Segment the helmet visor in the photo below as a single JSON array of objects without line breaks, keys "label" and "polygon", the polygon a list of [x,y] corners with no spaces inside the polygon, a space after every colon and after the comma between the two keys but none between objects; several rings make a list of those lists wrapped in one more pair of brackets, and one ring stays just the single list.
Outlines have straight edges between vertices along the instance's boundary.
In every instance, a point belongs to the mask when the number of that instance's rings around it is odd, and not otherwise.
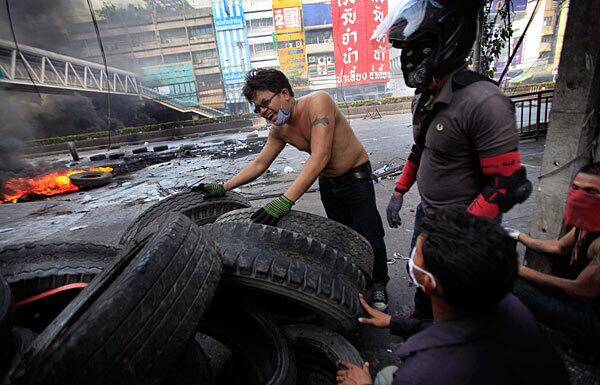
[{"label": "helmet visor", "polygon": [[[401,0],[400,4],[391,12],[385,18],[374,31],[370,39],[379,42],[389,40],[393,47],[400,48],[400,42],[410,39],[419,29],[425,17],[426,11],[428,6],[435,8],[443,8],[443,6],[434,0]],[[395,25],[393,36],[390,36],[390,29]]]}]

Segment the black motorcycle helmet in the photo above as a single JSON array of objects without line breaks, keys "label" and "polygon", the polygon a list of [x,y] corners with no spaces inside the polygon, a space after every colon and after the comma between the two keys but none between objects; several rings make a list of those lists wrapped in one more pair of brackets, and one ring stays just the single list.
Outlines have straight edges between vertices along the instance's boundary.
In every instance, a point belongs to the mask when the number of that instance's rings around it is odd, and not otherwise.
[{"label": "black motorcycle helmet", "polygon": [[374,38],[381,37],[385,34],[392,47],[402,49],[412,49],[420,47],[428,47],[429,56],[428,67],[429,76],[434,78],[430,80],[440,79],[447,74],[463,65],[470,54],[477,34],[477,15],[481,5],[481,0],[404,0],[382,23],[378,28],[379,36],[374,34]]}]

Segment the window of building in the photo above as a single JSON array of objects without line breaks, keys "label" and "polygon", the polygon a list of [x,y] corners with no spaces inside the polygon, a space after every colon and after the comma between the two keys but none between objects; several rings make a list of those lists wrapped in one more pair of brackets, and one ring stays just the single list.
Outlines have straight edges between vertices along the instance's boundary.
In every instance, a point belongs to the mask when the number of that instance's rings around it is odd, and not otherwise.
[{"label": "window of building", "polygon": [[332,30],[320,30],[312,31],[310,30],[305,32],[306,44],[318,44],[329,43],[333,41]]},{"label": "window of building", "polygon": [[266,52],[270,51],[274,51],[273,43],[269,42],[267,43],[261,43],[250,45],[250,48],[251,56],[260,54]]},{"label": "window of building", "polygon": [[213,74],[199,75],[196,76],[198,87],[204,88],[209,87],[218,87],[222,86],[222,80],[221,75],[222,74],[218,73],[217,74]]},{"label": "window of building", "polygon": [[553,36],[551,35],[546,35],[542,36],[541,42],[544,43],[551,43],[553,39]]},{"label": "window of building", "polygon": [[203,25],[201,26],[193,26],[189,28],[190,37],[208,37],[212,36],[213,32],[212,26],[208,25]]},{"label": "window of building", "polygon": [[246,20],[246,26],[249,32],[253,32],[252,31],[257,29],[272,28],[273,26],[273,19],[272,17],[268,17],[266,18],[254,19],[250,20]]},{"label": "window of building", "polygon": [[188,53],[178,53],[180,54],[176,54],[166,55],[164,57],[164,62],[167,63],[173,63],[189,61],[191,60],[190,54]]},{"label": "window of building", "polygon": [[552,26],[553,21],[553,17],[551,16],[545,16],[543,22],[544,26]]}]

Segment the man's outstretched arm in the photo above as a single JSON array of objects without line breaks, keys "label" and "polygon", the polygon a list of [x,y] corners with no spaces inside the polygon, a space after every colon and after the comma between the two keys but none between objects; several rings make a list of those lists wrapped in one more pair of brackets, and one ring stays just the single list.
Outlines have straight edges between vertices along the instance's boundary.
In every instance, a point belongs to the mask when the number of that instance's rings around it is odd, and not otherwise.
[{"label": "man's outstretched arm", "polygon": [[600,239],[598,239],[589,246],[588,254],[592,256],[592,259],[588,265],[579,275],[576,279],[572,280],[562,278],[542,273],[524,266],[519,266],[519,276],[548,291],[563,293],[570,297],[580,300],[589,301],[597,299],[600,295]]},{"label": "man's outstretched arm", "polygon": [[266,171],[286,145],[284,141],[279,138],[271,132],[268,137],[266,144],[256,158],[247,165],[236,175],[224,184],[224,189],[228,191],[251,182],[256,179]]}]

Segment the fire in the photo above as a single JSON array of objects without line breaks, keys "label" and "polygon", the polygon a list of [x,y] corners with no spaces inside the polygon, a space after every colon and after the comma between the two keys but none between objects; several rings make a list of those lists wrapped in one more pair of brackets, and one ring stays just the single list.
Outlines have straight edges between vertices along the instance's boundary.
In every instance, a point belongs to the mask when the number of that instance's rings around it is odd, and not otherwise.
[{"label": "fire", "polygon": [[79,188],[71,183],[69,176],[73,174],[88,171],[112,172],[112,167],[98,167],[85,170],[80,169],[76,170],[70,170],[50,172],[40,176],[32,178],[12,178],[5,182],[1,190],[5,192],[0,200],[0,204],[8,202],[16,203],[20,199],[25,198],[31,195],[43,195],[50,196],[79,190]]}]

